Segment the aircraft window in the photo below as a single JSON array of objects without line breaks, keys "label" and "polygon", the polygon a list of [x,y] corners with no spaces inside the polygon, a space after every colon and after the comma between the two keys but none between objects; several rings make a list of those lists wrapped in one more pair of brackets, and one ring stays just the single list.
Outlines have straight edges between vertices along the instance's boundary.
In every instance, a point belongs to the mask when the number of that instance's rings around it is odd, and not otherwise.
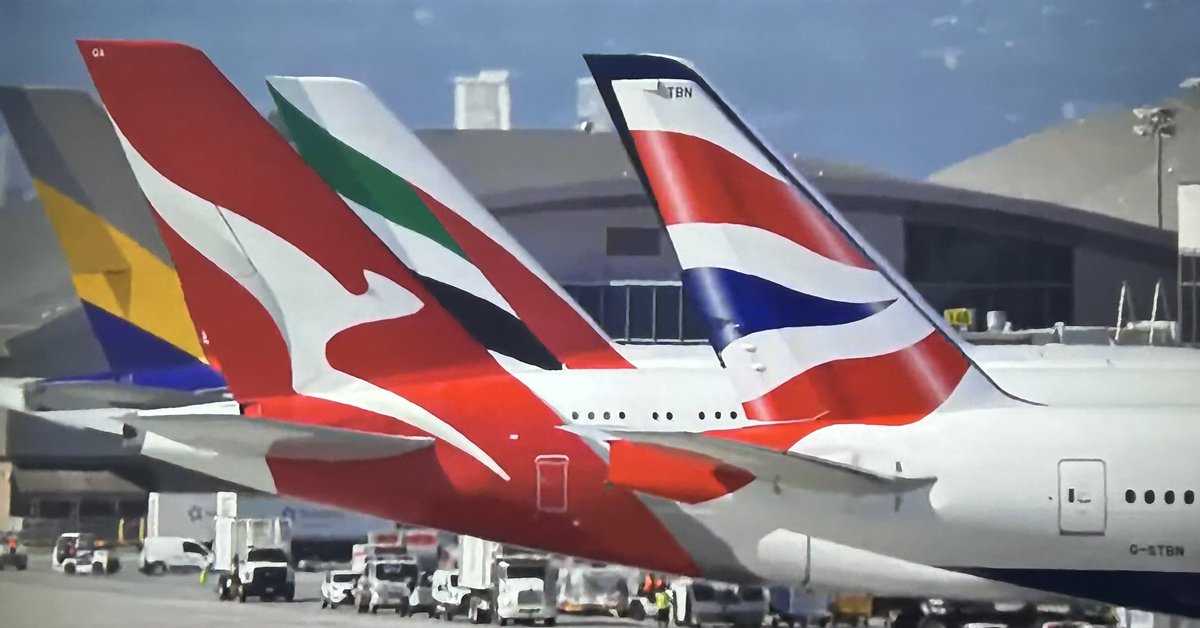
[{"label": "aircraft window", "polygon": [[595,418],[595,413],[593,412],[589,412],[588,415],[588,419],[590,420],[594,420]]},{"label": "aircraft window", "polygon": [[1184,502],[1187,504],[1193,504],[1194,500],[1194,493],[1191,489],[1184,492]]},{"label": "aircraft window", "polygon": [[623,420],[624,418],[625,420],[626,416],[625,412],[621,411],[618,415],[618,418]]},{"label": "aircraft window", "polygon": [[1075,501],[1075,489],[1071,487],[1068,491],[1068,502],[1070,503],[1074,503]]},{"label": "aircraft window", "polygon": [[572,420],[578,420],[579,418],[579,413],[577,412],[572,412]]},{"label": "aircraft window", "polygon": [[652,414],[652,418],[655,420],[659,420],[659,413],[657,412],[653,412]]},{"label": "aircraft window", "polygon": [[671,412],[667,412],[666,415],[666,419],[668,420],[672,420],[673,418],[673,413]]},{"label": "aircraft window", "polygon": [[1135,503],[1136,499],[1136,494],[1134,490],[1128,489],[1125,493],[1125,501],[1130,504]]},{"label": "aircraft window", "polygon": [[1153,504],[1155,500],[1155,494],[1153,490],[1147,490],[1144,494],[1144,499],[1147,504]]},{"label": "aircraft window", "polygon": [[603,419],[606,420],[610,420],[611,417],[609,411],[608,413],[607,411],[603,413]]},{"label": "aircraft window", "polygon": [[1173,490],[1169,490],[1164,493],[1163,498],[1166,504],[1173,504],[1175,501],[1175,494]]},{"label": "aircraft window", "polygon": [[714,418],[716,419],[720,419],[721,417],[721,413],[722,412],[718,411],[714,413]]},{"label": "aircraft window", "polygon": [[732,419],[737,419],[739,414],[735,411],[731,411],[728,416]]},{"label": "aircraft window", "polygon": [[704,420],[705,416],[705,413],[701,411],[701,412],[698,413],[698,416],[700,420]]}]

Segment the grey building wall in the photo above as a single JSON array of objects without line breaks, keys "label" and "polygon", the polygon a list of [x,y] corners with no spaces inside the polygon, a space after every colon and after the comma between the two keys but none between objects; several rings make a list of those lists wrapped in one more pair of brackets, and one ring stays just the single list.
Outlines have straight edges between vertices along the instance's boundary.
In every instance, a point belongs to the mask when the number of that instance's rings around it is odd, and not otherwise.
[{"label": "grey building wall", "polygon": [[[655,212],[647,206],[513,213],[501,215],[499,220],[559,282],[573,284],[606,283],[615,279],[678,280],[680,270],[678,262]],[[659,256],[610,256],[606,254],[608,229],[612,227],[639,227],[659,230]]]},{"label": "grey building wall", "polygon": [[905,268],[905,245],[904,220],[901,216],[883,214],[867,211],[858,211],[846,213],[847,219],[872,246],[897,270],[903,273]]},{"label": "grey building wall", "polygon": [[[1140,319],[1148,319],[1152,308],[1155,283],[1162,279],[1165,298],[1173,316],[1176,297],[1173,259],[1168,252],[1162,259],[1140,259],[1125,255],[1119,250],[1082,246],[1074,248],[1074,320],[1070,323],[1082,325],[1115,325],[1122,281],[1129,283],[1129,293],[1134,310],[1132,314]],[[1168,317],[1160,308],[1159,319]],[[1131,316],[1127,309],[1126,316]]]}]

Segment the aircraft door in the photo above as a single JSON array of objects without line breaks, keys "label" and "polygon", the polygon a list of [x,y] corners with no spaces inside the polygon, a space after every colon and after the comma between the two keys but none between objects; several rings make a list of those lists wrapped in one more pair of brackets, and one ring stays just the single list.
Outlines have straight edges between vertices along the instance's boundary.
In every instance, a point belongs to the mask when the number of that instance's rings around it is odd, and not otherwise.
[{"label": "aircraft door", "polygon": [[556,513],[566,512],[568,505],[568,472],[569,458],[564,455],[543,455],[535,458],[537,491],[536,497],[538,510],[543,512]]},{"label": "aircraft door", "polygon": [[1071,459],[1060,461],[1058,471],[1059,489],[1059,525],[1061,534],[1082,535],[1103,535],[1106,530],[1106,470],[1103,460],[1091,460]]}]

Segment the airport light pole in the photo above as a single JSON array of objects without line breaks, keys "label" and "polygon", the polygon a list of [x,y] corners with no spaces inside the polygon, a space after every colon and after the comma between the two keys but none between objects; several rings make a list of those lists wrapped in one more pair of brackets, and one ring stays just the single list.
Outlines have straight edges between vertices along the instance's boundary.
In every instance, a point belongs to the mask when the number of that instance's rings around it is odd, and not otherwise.
[{"label": "airport light pole", "polygon": [[1175,130],[1174,121],[1174,110],[1166,107],[1142,107],[1133,109],[1133,113],[1139,122],[1133,128],[1134,134],[1143,137],[1151,137],[1155,140],[1156,158],[1155,166],[1156,180],[1156,195],[1157,225],[1159,229],[1163,229],[1163,174],[1162,170],[1163,156],[1163,144],[1164,138],[1172,136]]}]

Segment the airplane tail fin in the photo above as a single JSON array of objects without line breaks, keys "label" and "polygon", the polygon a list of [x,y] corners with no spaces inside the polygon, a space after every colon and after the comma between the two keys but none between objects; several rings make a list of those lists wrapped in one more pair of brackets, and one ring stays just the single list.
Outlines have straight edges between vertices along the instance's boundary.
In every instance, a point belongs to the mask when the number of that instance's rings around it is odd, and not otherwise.
[{"label": "airplane tail fin", "polygon": [[406,263],[446,308],[487,348],[534,366],[548,368],[627,368],[631,366],[604,334],[542,268],[440,162],[426,146],[385,107],[366,85],[349,79],[314,77],[269,77],[268,86],[296,146],[309,164]]},{"label": "airplane tail fin", "polygon": [[452,319],[414,275],[322,180],[199,50],[173,42],[79,41],[80,50],[179,271],[188,305],[204,342],[219,361],[235,397],[266,415],[300,421],[331,423],[391,433],[410,425],[472,456],[498,475],[508,476],[474,439],[496,437],[502,427],[486,424],[481,402],[449,395],[449,382],[504,382],[497,361]]},{"label": "airplane tail fin", "polygon": [[149,213],[103,109],[86,92],[57,88],[0,87],[0,109],[63,249],[77,293],[114,376],[132,383],[190,390],[224,388],[224,380],[206,361],[183,299],[181,287],[165,245],[149,219]]},{"label": "airplane tail fin", "polygon": [[831,422],[909,423],[947,405],[949,399],[976,405],[1009,400],[973,363],[929,306],[855,231],[822,195],[768,148],[694,68],[679,59],[649,55],[587,55],[586,59],[626,148],[664,222],[682,265],[685,288],[710,326],[710,339],[735,383],[748,417],[765,425],[723,432],[722,436],[780,448],[788,448],[806,433]]}]

